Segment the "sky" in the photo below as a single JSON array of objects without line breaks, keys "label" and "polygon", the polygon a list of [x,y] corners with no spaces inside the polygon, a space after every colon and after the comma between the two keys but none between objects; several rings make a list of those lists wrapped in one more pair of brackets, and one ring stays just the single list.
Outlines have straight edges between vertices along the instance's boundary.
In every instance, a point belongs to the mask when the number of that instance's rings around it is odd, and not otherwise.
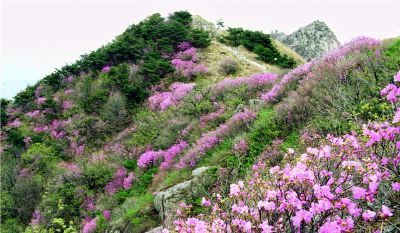
[{"label": "sky", "polygon": [[263,0],[230,0],[140,0],[135,1],[107,0],[50,0],[46,1],[30,0],[0,0],[0,34],[1,41],[0,54],[0,98],[11,98],[28,85],[32,85],[42,78],[56,69],[77,60],[81,54],[87,53],[111,41],[116,36],[124,31],[129,25],[137,23],[153,13],[160,13],[164,16],[178,10],[187,10],[195,15],[199,15],[214,23],[221,18],[227,27],[241,27],[253,30],[259,30],[268,33],[275,29],[289,34],[297,29],[310,23],[315,20],[323,20],[334,32],[341,43],[346,42],[357,36],[363,35],[378,38],[386,38],[400,36],[400,0],[376,0],[372,1],[352,0]]}]

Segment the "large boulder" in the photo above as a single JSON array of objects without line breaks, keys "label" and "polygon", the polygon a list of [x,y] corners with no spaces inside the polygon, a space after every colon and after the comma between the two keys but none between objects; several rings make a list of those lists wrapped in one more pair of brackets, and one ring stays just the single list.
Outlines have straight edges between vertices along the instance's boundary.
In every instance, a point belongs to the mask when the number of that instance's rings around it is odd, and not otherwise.
[{"label": "large boulder", "polygon": [[177,208],[181,202],[190,203],[190,201],[196,198],[203,196],[208,187],[212,185],[216,181],[215,172],[216,168],[210,167],[201,167],[192,171],[192,178],[184,182],[174,185],[174,186],[161,191],[156,195],[154,203],[155,207],[159,212],[160,218],[163,222],[165,226],[171,227],[175,218]]}]

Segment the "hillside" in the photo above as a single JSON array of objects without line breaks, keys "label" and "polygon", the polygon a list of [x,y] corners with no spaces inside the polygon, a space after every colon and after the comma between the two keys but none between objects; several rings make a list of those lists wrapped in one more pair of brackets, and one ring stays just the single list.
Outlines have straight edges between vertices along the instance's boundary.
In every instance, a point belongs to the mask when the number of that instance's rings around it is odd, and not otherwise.
[{"label": "hillside", "polygon": [[400,64],[400,38],[384,41],[360,37],[325,55],[308,63],[292,50],[272,39],[266,34],[238,28],[220,32],[211,24],[180,10],[163,19],[158,13],[129,28],[111,43],[56,71],[20,93],[11,101],[1,100],[1,232],[146,232],[150,230],[168,232],[262,232],[299,230],[306,232],[374,231],[379,229],[394,233],[399,227],[400,196],[398,161],[398,142],[399,134],[397,102]]}]

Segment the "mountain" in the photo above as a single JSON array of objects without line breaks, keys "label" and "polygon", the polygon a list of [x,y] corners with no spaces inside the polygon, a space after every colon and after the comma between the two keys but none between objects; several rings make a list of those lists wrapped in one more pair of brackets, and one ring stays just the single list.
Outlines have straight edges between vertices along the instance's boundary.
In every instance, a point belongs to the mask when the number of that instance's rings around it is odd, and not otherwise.
[{"label": "mountain", "polygon": [[288,35],[281,32],[275,31],[270,34],[275,39],[281,42],[294,50],[303,57],[307,60],[314,58],[319,57],[328,52],[332,50],[337,48],[340,44],[335,35],[333,31],[322,21],[316,20],[308,25],[300,28],[296,31]]},{"label": "mountain", "polygon": [[130,26],[110,43],[55,71],[16,95],[12,100],[1,100],[1,155],[1,232],[51,233],[56,232],[84,233],[107,232],[228,232],[294,231],[301,230],[308,232],[361,231],[383,229],[396,232],[399,213],[399,175],[397,170],[400,134],[398,100],[400,38],[382,41],[364,37],[357,38],[341,47],[307,63],[294,51],[264,33],[240,28],[231,28],[223,31],[206,21],[185,11],[177,11],[165,18],[158,14],[153,14],[139,23]]}]

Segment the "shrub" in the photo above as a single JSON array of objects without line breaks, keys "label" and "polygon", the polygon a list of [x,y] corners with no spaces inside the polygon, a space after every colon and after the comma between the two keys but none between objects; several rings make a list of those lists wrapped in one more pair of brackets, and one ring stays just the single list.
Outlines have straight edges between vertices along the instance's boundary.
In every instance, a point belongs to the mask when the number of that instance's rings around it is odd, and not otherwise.
[{"label": "shrub", "polygon": [[[399,210],[397,203],[399,199],[400,186],[398,168],[398,142],[400,131],[398,124],[400,120],[400,108],[397,102],[398,92],[394,97],[389,99],[395,110],[393,124],[388,122],[378,123],[371,123],[364,125],[363,135],[350,134],[339,137],[328,135],[326,143],[318,148],[307,148],[304,153],[297,154],[290,147],[285,155],[285,164],[267,169],[263,161],[253,165],[252,174],[246,182],[242,181],[231,184],[229,196],[224,197],[216,193],[214,202],[205,199],[202,204],[209,209],[209,213],[186,219],[181,217],[174,223],[176,232],[186,232],[195,229],[201,229],[205,232],[212,228],[215,232],[232,231],[246,232],[259,231],[267,232],[282,231],[334,232],[366,230],[375,231],[383,228],[390,229],[396,227],[394,222],[390,221],[391,217],[396,215]],[[179,213],[187,213],[191,207],[183,204]],[[292,134],[287,141],[298,140],[298,134]],[[381,94],[386,97],[387,91]],[[394,88],[391,83],[387,87]]]},{"label": "shrub", "polygon": [[223,60],[220,64],[220,70],[223,74],[227,75],[231,75],[236,74],[239,70],[239,66],[238,62],[237,62],[233,60],[228,58],[228,59]]},{"label": "shrub", "polygon": [[30,220],[33,212],[36,207],[39,203],[41,196],[43,188],[43,182],[41,176],[36,176],[32,177],[26,177],[18,179],[16,183],[11,192],[14,200],[14,207],[17,213],[18,213],[18,217],[23,223],[27,224]]},{"label": "shrub", "polygon": [[188,167],[194,167],[203,155],[204,156],[207,151],[208,150],[216,146],[223,138],[245,126],[256,118],[256,113],[248,109],[246,109],[241,112],[237,113],[230,118],[226,123],[222,124],[216,129],[212,131],[208,132],[204,134],[196,141],[194,146],[183,156],[175,166],[180,169]]},{"label": "shrub", "polygon": [[51,172],[50,167],[51,163],[57,158],[57,152],[53,147],[40,143],[36,143],[32,145],[31,145],[29,149],[21,155],[21,157],[26,165],[32,168],[42,174],[47,174]]},{"label": "shrub", "polygon": [[222,41],[226,43],[236,47],[242,45],[251,51],[257,54],[259,59],[267,63],[277,65],[286,68],[290,68],[295,67],[296,63],[293,58],[280,54],[277,49],[272,43],[270,36],[261,32],[257,31],[244,30],[241,28],[228,28],[228,35],[222,38]]},{"label": "shrub", "polygon": [[186,42],[184,42],[179,45],[178,46],[178,51],[174,56],[172,61],[171,62],[172,64],[175,68],[177,74],[182,77],[189,79],[196,76],[203,76],[207,74],[208,72],[208,68],[203,64],[199,64],[197,60],[196,53],[197,55],[197,49],[187,45],[190,45]]},{"label": "shrub", "polygon": [[166,92],[156,93],[151,96],[150,96],[148,100],[150,109],[154,110],[159,109],[162,111],[165,110],[171,106],[177,105],[182,99],[192,91],[195,86],[195,83],[191,83],[187,84],[179,82],[177,82],[172,84],[169,88],[171,90],[170,92]]},{"label": "shrub", "polygon": [[95,164],[91,164],[85,167],[84,167],[83,171],[82,176],[81,175],[83,181],[90,190],[94,190],[97,191],[101,189],[106,186],[107,183],[111,180],[112,176],[112,169],[107,166],[107,165],[101,163],[97,163]]},{"label": "shrub", "polygon": [[112,94],[109,98],[107,102],[103,107],[101,114],[102,119],[107,123],[107,128],[108,126],[111,131],[118,131],[124,128],[128,121],[127,117],[126,100],[124,96],[122,96],[119,92]]}]

